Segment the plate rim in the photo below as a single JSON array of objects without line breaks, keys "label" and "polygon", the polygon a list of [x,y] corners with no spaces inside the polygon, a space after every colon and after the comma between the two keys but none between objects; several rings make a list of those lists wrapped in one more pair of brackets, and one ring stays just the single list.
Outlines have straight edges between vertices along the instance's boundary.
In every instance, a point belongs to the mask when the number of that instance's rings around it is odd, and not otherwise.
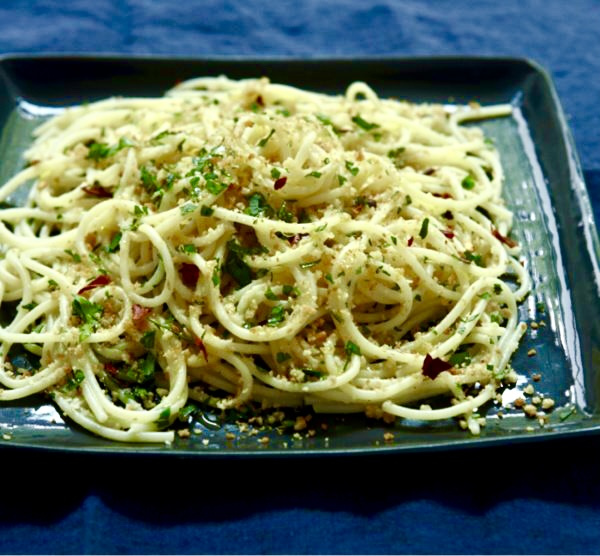
[{"label": "plate rim", "polygon": [[[586,235],[586,251],[585,255],[596,271],[594,275],[597,288],[600,292],[600,240],[576,145],[554,82],[549,71],[534,59],[524,56],[458,55],[454,54],[444,55],[397,56],[393,55],[371,56],[334,56],[320,55],[310,58],[284,55],[263,57],[254,55],[188,56],[161,54],[125,54],[113,52],[89,53],[68,52],[14,53],[0,53],[0,78],[8,79],[3,67],[8,63],[53,62],[125,62],[150,64],[154,62],[165,63],[218,63],[266,64],[299,63],[312,65],[365,63],[398,64],[408,67],[426,63],[442,65],[481,64],[515,65],[526,73],[531,73],[542,79],[543,86],[548,90],[557,119],[560,134],[564,139],[568,166],[569,184],[574,194],[574,204],[583,218],[582,224]],[[405,445],[399,444],[345,448],[305,447],[283,449],[275,448],[250,450],[246,449],[194,449],[181,446],[176,448],[159,445],[142,444],[143,449],[136,449],[136,445],[115,443],[110,445],[86,446],[74,446],[5,441],[0,441],[0,449],[87,454],[109,454],[131,455],[223,458],[238,457],[298,457],[387,454],[402,452],[441,451],[459,449],[470,449],[517,443],[542,441],[600,433],[600,421],[591,419],[600,415],[598,410],[572,427],[536,434],[530,434],[524,430],[496,437],[473,437],[442,439]]]}]

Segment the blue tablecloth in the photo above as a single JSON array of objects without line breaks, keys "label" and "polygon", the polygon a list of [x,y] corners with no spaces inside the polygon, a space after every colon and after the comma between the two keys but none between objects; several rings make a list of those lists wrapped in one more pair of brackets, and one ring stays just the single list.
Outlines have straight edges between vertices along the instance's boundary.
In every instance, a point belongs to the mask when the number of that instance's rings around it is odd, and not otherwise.
[{"label": "blue tablecloth", "polygon": [[[342,459],[252,460],[224,462],[37,454],[5,450],[0,453],[3,482],[0,492],[0,551],[16,553],[165,553],[405,553],[600,553],[600,438],[588,438],[470,451]],[[367,0],[247,2],[242,0],[169,2],[157,0],[5,0],[0,3],[0,53],[105,52],[198,56],[235,55],[331,56],[469,54],[525,56],[537,60],[552,73],[572,127],[597,219],[600,214],[600,3],[595,0],[417,1]]]}]

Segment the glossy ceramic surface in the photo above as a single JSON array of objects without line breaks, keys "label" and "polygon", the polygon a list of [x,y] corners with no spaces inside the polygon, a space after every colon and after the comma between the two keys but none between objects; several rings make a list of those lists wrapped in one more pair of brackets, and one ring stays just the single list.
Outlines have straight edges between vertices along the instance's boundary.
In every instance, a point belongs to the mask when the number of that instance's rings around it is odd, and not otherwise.
[{"label": "glossy ceramic surface", "polygon": [[[172,446],[123,445],[96,438],[71,423],[65,423],[52,404],[42,397],[0,406],[0,445],[45,449],[206,456],[262,455],[315,455],[474,447],[492,443],[535,440],[600,431],[600,358],[599,243],[575,150],[555,90],[547,74],[534,63],[518,59],[443,58],[364,60],[200,60],[62,56],[58,57],[15,57],[0,59],[0,183],[5,181],[24,164],[20,156],[29,143],[32,129],[47,117],[66,106],[112,95],[158,96],[176,82],[193,76],[225,74],[233,78],[268,75],[272,80],[330,93],[341,93],[352,80],[365,80],[382,96],[393,96],[418,102],[464,103],[470,101],[513,104],[515,116],[478,122],[499,149],[506,174],[505,197],[515,215],[514,236],[523,246],[522,256],[533,279],[533,292],[520,307],[522,319],[546,324],[529,330],[512,362],[520,381],[502,394],[505,402],[514,401],[537,372],[542,379],[534,384],[537,392],[554,399],[557,405],[545,427],[516,413],[499,418],[495,406],[487,407],[488,421],[479,438],[460,430],[455,421],[431,424],[404,421],[388,427],[358,416],[327,419],[327,431],[318,426],[313,438],[270,432],[268,445],[259,443],[256,437],[237,434],[233,441],[226,438],[231,425],[219,425],[208,414],[194,424],[190,439],[178,439]],[[384,442],[384,432],[393,432],[394,441]],[[536,356],[527,355],[535,347]]]}]

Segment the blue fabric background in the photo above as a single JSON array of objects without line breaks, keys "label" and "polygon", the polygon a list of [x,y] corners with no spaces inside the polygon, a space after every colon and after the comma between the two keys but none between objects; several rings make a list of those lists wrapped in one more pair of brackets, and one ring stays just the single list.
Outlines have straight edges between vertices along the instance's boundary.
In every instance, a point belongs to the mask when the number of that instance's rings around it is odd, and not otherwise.
[{"label": "blue fabric background", "polygon": [[[0,454],[4,480],[0,493],[0,551],[7,553],[570,553],[600,553],[600,438],[588,438],[470,451],[378,457],[227,462],[44,455],[5,450]],[[197,56],[227,55],[316,57],[329,56],[469,54],[530,56],[551,71],[572,127],[597,219],[600,215],[600,4],[597,0],[439,1],[352,0],[291,2],[118,0],[5,0],[0,3],[0,53],[103,52]]]}]

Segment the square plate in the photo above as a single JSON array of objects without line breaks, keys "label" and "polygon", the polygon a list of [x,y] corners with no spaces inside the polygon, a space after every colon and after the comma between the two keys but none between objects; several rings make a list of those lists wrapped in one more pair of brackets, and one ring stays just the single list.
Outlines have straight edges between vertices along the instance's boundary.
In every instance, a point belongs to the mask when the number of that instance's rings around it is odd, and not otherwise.
[{"label": "square plate", "polygon": [[[271,80],[327,93],[340,93],[354,80],[366,81],[382,97],[393,96],[417,102],[465,103],[473,100],[483,104],[512,103],[514,116],[477,122],[497,144],[506,173],[505,198],[515,217],[514,236],[523,247],[522,257],[533,279],[533,292],[520,307],[522,319],[544,321],[546,326],[529,330],[512,362],[520,377],[516,386],[504,392],[504,401],[514,401],[535,373],[543,375],[535,390],[554,399],[557,407],[545,426],[516,413],[500,419],[490,407],[488,423],[478,438],[461,431],[454,420],[429,425],[405,421],[390,427],[356,416],[328,420],[329,428],[311,438],[269,433],[270,442],[262,446],[255,437],[238,435],[234,441],[226,438],[230,425],[219,426],[208,414],[195,425],[202,432],[184,440],[178,439],[172,446],[119,444],[95,437],[71,423],[65,424],[52,404],[40,397],[0,406],[0,431],[4,445],[75,451],[213,456],[365,453],[481,446],[494,443],[551,438],[600,430],[600,356],[599,245],[590,205],[571,137],[553,85],[545,71],[530,61],[519,59],[477,58],[445,58],[333,60],[178,59],[64,56],[46,57],[17,56],[0,59],[0,184],[18,171],[33,128],[56,110],[69,105],[115,95],[134,96],[159,96],[177,81],[197,76],[225,74],[232,78],[269,76]],[[384,432],[395,432],[393,442],[383,442]],[[533,358],[527,355],[533,347],[537,353]]]}]

